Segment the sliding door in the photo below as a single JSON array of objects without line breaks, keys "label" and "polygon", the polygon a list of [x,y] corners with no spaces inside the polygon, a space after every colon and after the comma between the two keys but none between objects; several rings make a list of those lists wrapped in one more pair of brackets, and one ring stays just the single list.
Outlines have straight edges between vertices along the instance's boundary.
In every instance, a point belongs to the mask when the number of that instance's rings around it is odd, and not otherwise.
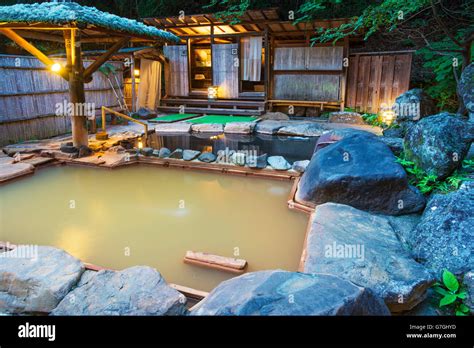
[{"label": "sliding door", "polygon": [[172,45],[170,46],[164,46],[163,50],[165,55],[169,60],[168,64],[165,64],[165,80],[166,92],[168,96],[188,96],[189,94],[188,58],[187,47],[183,45]]},{"label": "sliding door", "polygon": [[239,70],[238,57],[238,44],[212,44],[213,85],[219,86],[218,95],[219,98],[238,98],[239,90],[238,74]]}]

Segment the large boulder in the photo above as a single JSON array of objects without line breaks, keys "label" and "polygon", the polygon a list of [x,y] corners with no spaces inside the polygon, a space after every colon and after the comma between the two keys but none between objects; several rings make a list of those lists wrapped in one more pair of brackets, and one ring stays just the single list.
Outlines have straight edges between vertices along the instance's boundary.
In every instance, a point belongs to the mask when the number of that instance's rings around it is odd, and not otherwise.
[{"label": "large boulder", "polygon": [[314,122],[297,122],[278,129],[277,134],[281,135],[300,136],[306,136],[310,137],[319,136],[328,131],[328,128],[323,124],[318,123]]},{"label": "large boulder", "polygon": [[388,145],[394,154],[394,155],[398,156],[402,153],[404,149],[403,144],[403,140],[402,138],[392,137],[382,136],[384,137],[379,137],[379,140],[383,142],[387,145]]},{"label": "large boulder", "polygon": [[63,299],[52,313],[52,315],[168,315],[181,315],[186,313],[186,297],[169,286],[158,271],[147,266],[136,266],[119,271],[103,270],[92,276],[90,275]]},{"label": "large boulder", "polygon": [[469,149],[470,144],[473,140],[470,124],[457,117],[453,114],[445,113],[440,114],[424,118],[408,129],[404,139],[404,148],[407,159],[411,160],[419,167],[428,173],[435,175],[439,178],[444,178],[450,175],[454,170],[460,166]]},{"label": "large boulder", "polygon": [[456,274],[461,274],[474,268],[474,182],[468,182],[461,185],[459,190],[446,194],[435,194],[429,200],[420,222],[412,232],[408,241],[411,245],[414,257],[434,272],[439,277],[445,268]]},{"label": "large boulder", "polygon": [[376,137],[373,133],[357,129],[349,128],[342,128],[340,129],[334,129],[327,132],[318,138],[314,151],[315,152],[329,145],[348,137],[355,135],[363,135],[371,137]]},{"label": "large boulder", "polygon": [[402,127],[398,126],[394,127],[391,127],[383,130],[383,136],[387,137],[396,138],[403,138],[405,134]]},{"label": "large boulder", "polygon": [[399,312],[409,310],[425,299],[426,291],[434,279],[430,272],[422,265],[416,262],[400,243],[387,218],[370,214],[346,205],[327,203],[317,207],[310,221],[311,225],[307,239],[307,245],[304,262],[304,273],[322,273],[334,275],[371,289],[383,299],[392,312]]},{"label": "large boulder", "polygon": [[16,248],[1,255],[0,270],[0,312],[18,314],[48,313],[52,311],[78,281],[84,271],[84,266],[80,261],[64,251],[53,247],[41,246],[17,246]]},{"label": "large boulder", "polygon": [[417,226],[421,219],[421,214],[410,214],[398,216],[385,216],[387,217],[399,240],[407,251],[411,253],[412,248],[409,242],[413,230]]},{"label": "large boulder", "polygon": [[469,64],[463,71],[460,80],[458,84],[458,90],[459,94],[463,100],[465,106],[469,113],[469,118],[473,123],[474,119],[474,63]]},{"label": "large boulder", "polygon": [[389,315],[389,311],[381,299],[374,295],[370,290],[357,286],[350,282],[331,275],[321,274],[312,275],[278,270],[272,270],[249,273],[223,282],[216,287],[204,300],[199,303],[191,313],[193,315],[256,315],[267,316],[274,315],[278,316],[287,315]]},{"label": "large boulder", "polygon": [[436,113],[436,106],[434,100],[420,88],[416,88],[407,91],[397,97],[395,101],[394,110],[396,114],[396,122],[400,124],[401,123],[407,121],[417,121],[424,117],[432,115]]},{"label": "large boulder", "polygon": [[328,202],[347,204],[359,209],[392,215],[398,215],[421,211],[426,203],[424,198],[417,189],[409,185],[406,172],[400,164],[396,163],[396,159],[388,146],[372,135],[357,134],[345,138],[337,142],[319,150],[314,154],[300,181],[296,195],[296,200],[301,203],[312,206]]}]

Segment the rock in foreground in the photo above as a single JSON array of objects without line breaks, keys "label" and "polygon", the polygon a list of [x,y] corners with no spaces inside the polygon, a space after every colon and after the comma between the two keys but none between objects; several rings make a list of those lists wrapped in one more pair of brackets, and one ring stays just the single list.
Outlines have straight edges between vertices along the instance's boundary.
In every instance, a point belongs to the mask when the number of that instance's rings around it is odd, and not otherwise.
[{"label": "rock in foreground", "polygon": [[444,268],[456,274],[461,274],[474,268],[474,182],[463,183],[459,190],[448,194],[436,194],[431,197],[423,214],[420,222],[412,232],[408,241],[413,249],[413,256],[440,277]]},{"label": "rock in foreground", "polygon": [[154,269],[146,266],[136,266],[120,271],[103,270],[88,278],[66,296],[52,313],[54,315],[170,315],[181,315],[186,313],[185,305],[186,301],[185,296],[167,285],[161,274]]},{"label": "rock in foreground", "polygon": [[[37,246],[37,254],[31,258],[19,258],[14,255],[21,255],[18,249],[3,253],[0,262],[0,312],[18,314],[41,313],[50,313],[79,280],[84,270],[84,266],[80,261],[64,251],[53,247]],[[20,249],[26,246],[19,246]],[[34,254],[34,249],[30,249]]]},{"label": "rock in foreground", "polygon": [[372,289],[377,295],[383,299],[392,312],[398,312],[410,310],[423,300],[430,285],[433,280],[431,273],[422,265],[416,262],[408,252],[404,250],[387,218],[370,214],[345,205],[326,203],[317,207],[311,221],[311,228],[308,235],[306,256],[304,262],[304,272],[331,274],[350,281],[358,285]]},{"label": "rock in foreground", "polygon": [[350,205],[358,209],[392,215],[399,215],[411,213],[422,210],[425,204],[425,199],[416,189],[408,184],[407,174],[401,165],[396,163],[396,159],[389,147],[374,136],[370,135],[357,134],[344,138],[337,142],[319,150],[314,154],[299,184],[296,194],[296,201],[308,205],[316,205],[328,202],[332,202]]},{"label": "rock in foreground", "polygon": [[352,283],[331,275],[319,274],[312,275],[278,270],[262,271],[250,273],[222,282],[192,311],[192,315],[260,315],[264,316],[277,315],[389,315],[389,311],[381,299],[376,296],[369,290],[357,286]]},{"label": "rock in foreground", "polygon": [[444,178],[450,175],[454,170],[460,166],[469,149],[470,144],[473,140],[470,131],[469,123],[462,120],[453,114],[446,113],[442,113],[437,115],[424,118],[411,127],[407,132],[404,139],[404,146],[406,157],[427,173],[435,175],[439,178]]}]

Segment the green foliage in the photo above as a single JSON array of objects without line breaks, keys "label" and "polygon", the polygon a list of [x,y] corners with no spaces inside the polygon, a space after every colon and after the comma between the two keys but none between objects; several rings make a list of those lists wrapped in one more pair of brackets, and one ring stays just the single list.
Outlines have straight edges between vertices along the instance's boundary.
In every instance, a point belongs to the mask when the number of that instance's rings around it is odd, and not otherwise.
[{"label": "green foliage", "polygon": [[[321,42],[326,42],[337,41],[349,35],[353,35],[363,32],[365,33],[364,39],[366,39],[378,31],[386,28],[390,31],[396,28],[398,24],[413,14],[430,5],[430,0],[413,0],[409,1],[389,0],[385,0],[380,3],[372,4],[366,7],[364,11],[357,17],[351,18],[349,22],[338,27],[327,29],[319,28],[317,33],[318,37],[314,38],[314,41]],[[330,1],[318,0],[306,1],[299,11],[303,16],[297,21],[307,20],[315,16],[316,12],[327,7],[327,5],[342,2],[334,0]]]},{"label": "green foliage", "polygon": [[435,175],[427,173],[413,162],[406,159],[405,154],[401,154],[401,156],[397,158],[396,162],[401,164],[409,175],[409,180],[410,184],[415,186],[424,194],[428,194],[432,192],[441,193],[448,193],[458,189],[463,181],[471,181],[472,179],[466,175],[470,172],[474,171],[474,161],[470,160],[464,160],[460,169],[456,170],[453,174],[444,180],[439,180]]},{"label": "green foliage", "polygon": [[251,0],[211,0],[209,5],[204,6],[204,8],[209,8],[218,6],[226,8],[223,10],[219,11],[213,14],[218,18],[230,20],[230,24],[236,24],[240,22],[239,17],[243,15],[250,8],[251,4]]},{"label": "green foliage", "polygon": [[[426,90],[434,99],[438,101],[438,108],[452,112],[456,110],[458,101],[456,90],[457,86],[455,75],[460,76],[461,72],[462,55],[458,52],[454,52],[458,48],[449,38],[445,38],[440,41],[431,43],[429,47],[425,47],[417,51],[417,54],[421,55],[424,62],[423,66],[434,73],[434,81]],[[465,31],[458,32],[458,39],[463,36]],[[439,54],[440,51],[454,51],[442,55]],[[472,54],[474,54],[474,47],[471,47]],[[454,61],[458,63],[457,66],[453,66]]]},{"label": "green foliage", "polygon": [[463,302],[467,297],[467,292],[458,281],[455,275],[447,270],[444,270],[442,276],[442,283],[437,282],[433,285],[433,289],[437,294],[441,296],[439,303],[439,308],[446,307],[450,308],[457,316],[465,316],[469,314],[469,309]]},{"label": "green foliage", "polygon": [[385,124],[384,123],[379,121],[379,118],[377,114],[367,113],[366,113],[362,115],[362,117],[366,123],[373,126],[377,126],[381,127]]}]

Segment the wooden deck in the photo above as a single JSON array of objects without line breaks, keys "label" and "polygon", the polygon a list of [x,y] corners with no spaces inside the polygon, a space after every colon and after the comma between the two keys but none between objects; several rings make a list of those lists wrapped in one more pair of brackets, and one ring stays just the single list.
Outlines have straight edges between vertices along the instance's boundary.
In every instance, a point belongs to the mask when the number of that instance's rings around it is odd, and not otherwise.
[{"label": "wooden deck", "polygon": [[261,116],[265,111],[266,102],[263,100],[238,100],[224,99],[212,101],[204,98],[165,98],[161,100],[162,105],[158,107],[158,111],[170,113],[173,112],[180,112],[183,106],[186,113],[218,114],[248,116]]}]

